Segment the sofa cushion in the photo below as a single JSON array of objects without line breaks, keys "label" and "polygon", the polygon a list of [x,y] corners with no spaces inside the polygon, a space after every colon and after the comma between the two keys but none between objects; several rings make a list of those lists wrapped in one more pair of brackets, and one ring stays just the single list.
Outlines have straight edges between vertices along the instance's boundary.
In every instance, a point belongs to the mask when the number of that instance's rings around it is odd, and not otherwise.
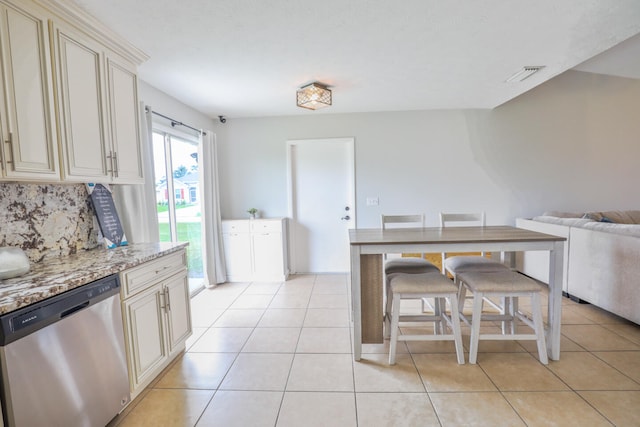
[{"label": "sofa cushion", "polygon": [[559,211],[547,211],[542,214],[542,216],[556,217],[559,218],[582,218],[584,214],[585,213],[575,213]]},{"label": "sofa cushion", "polygon": [[588,212],[584,214],[583,218],[587,218],[592,219],[595,221],[604,222],[611,222],[621,224],[640,224],[640,211],[635,210],[631,210],[621,211],[617,210],[617,211]]},{"label": "sofa cushion", "polygon": [[564,217],[548,216],[545,215],[531,218],[536,221],[554,224],[568,226],[580,227],[589,222],[595,222],[591,219],[576,217]]},{"label": "sofa cushion", "polygon": [[583,215],[581,218],[586,219],[590,219],[590,220],[599,222],[602,218],[602,214],[598,212],[588,212],[584,214]]},{"label": "sofa cushion", "polygon": [[631,236],[636,236],[640,237],[640,224],[621,224],[601,222],[596,222],[592,221],[583,225],[582,229],[583,228],[591,230],[604,232],[617,234]]}]

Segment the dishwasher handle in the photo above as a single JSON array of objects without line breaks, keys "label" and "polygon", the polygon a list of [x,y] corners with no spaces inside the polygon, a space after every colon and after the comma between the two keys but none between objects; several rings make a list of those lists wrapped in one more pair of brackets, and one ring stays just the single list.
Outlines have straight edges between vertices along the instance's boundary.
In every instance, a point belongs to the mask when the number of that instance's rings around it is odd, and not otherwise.
[{"label": "dishwasher handle", "polygon": [[89,306],[90,302],[91,301],[86,301],[73,307],[61,313],[60,318],[61,319],[62,319],[72,314],[85,308]]}]

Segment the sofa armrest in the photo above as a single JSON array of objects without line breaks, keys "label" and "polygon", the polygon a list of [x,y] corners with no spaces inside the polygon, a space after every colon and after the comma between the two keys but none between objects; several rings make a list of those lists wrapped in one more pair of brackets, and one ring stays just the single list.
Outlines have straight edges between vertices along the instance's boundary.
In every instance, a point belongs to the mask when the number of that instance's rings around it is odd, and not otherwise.
[{"label": "sofa armrest", "polygon": [[572,295],[632,321],[640,324],[640,289],[638,285],[640,278],[640,237],[584,228],[572,228],[570,234],[571,238],[568,292]]},{"label": "sofa armrest", "polygon": [[[564,262],[562,267],[563,277],[562,286],[563,292],[567,293],[567,279],[569,259],[568,255],[570,242],[569,243],[570,226],[556,223],[542,222],[535,219],[516,218],[516,227],[567,238],[564,247]],[[516,255],[516,269],[526,275],[547,284],[549,283],[549,251],[528,251],[526,252],[518,252]]]}]

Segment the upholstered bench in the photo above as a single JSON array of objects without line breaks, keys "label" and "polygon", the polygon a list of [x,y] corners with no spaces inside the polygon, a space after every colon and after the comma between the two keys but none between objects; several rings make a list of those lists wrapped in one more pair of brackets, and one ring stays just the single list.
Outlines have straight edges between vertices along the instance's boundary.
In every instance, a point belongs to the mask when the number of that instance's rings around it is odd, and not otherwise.
[{"label": "upholstered bench", "polygon": [[[548,362],[541,308],[540,293],[543,287],[532,279],[513,271],[507,270],[492,272],[473,272],[461,273],[458,277],[463,285],[459,299],[464,300],[467,289],[473,293],[473,308],[471,322],[471,330],[469,362],[475,364],[477,359],[478,345],[479,340],[536,340],[540,362],[544,364]],[[534,334],[518,334],[512,324],[511,333],[506,333],[505,327],[502,334],[480,334],[480,327],[481,321],[486,319],[482,314],[484,298],[500,297],[513,302],[504,308],[508,311],[503,314],[504,320],[514,322],[518,319],[533,329]],[[521,297],[531,297],[532,318],[531,320],[517,309],[517,300]]]}]

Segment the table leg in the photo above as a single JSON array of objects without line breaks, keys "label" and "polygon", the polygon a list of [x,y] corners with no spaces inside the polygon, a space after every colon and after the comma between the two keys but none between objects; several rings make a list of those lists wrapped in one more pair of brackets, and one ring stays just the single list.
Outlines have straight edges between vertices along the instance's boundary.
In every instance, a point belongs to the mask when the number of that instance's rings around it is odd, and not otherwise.
[{"label": "table leg", "polygon": [[361,277],[360,254],[360,247],[358,246],[352,245],[350,250],[351,264],[351,301],[352,307],[351,320],[353,324],[353,356],[355,361],[359,361],[361,357],[362,343],[362,328],[361,309],[362,305],[361,296]]},{"label": "table leg", "polygon": [[360,255],[361,289],[361,310],[362,332],[362,343],[383,343],[383,319],[384,315],[383,310],[383,276],[382,255],[377,254],[373,255]]},{"label": "table leg", "polygon": [[563,277],[563,264],[564,242],[556,242],[554,246],[554,250],[550,251],[549,264],[549,287],[548,310],[548,320],[547,347],[549,358],[553,360],[559,360],[560,356],[561,322],[562,293]]}]

